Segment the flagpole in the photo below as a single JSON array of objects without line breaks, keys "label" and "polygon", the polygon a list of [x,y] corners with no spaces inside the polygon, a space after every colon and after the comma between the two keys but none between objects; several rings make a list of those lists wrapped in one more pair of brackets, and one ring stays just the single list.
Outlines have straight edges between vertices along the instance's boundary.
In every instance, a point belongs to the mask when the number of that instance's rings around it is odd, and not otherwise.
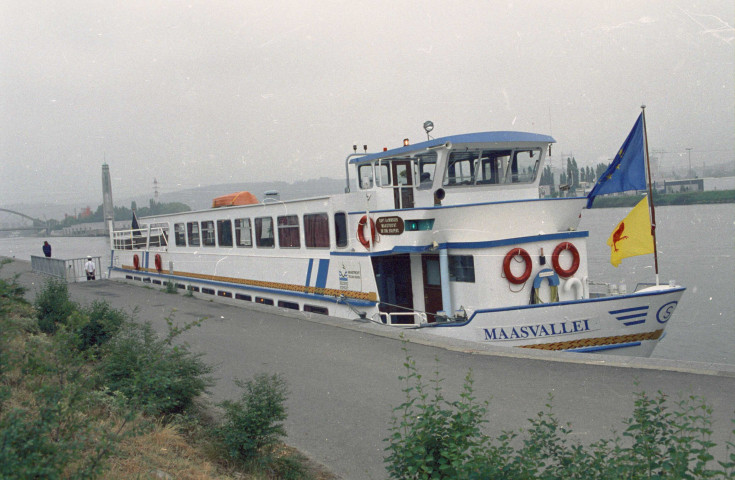
[{"label": "flagpole", "polygon": [[642,113],[644,135],[645,155],[648,178],[648,197],[649,211],[651,222],[651,234],[653,239],[654,251],[654,261],[656,281],[656,285],[659,286],[659,274],[657,253],[656,230],[655,210],[654,205],[649,157],[648,148],[647,133],[645,115],[645,105],[641,105]]}]

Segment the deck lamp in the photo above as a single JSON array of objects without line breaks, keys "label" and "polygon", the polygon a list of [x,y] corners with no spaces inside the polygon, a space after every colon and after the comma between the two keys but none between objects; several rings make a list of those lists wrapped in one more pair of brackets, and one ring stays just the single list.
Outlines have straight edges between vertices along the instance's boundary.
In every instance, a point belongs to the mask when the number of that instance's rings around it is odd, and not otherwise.
[{"label": "deck lamp", "polygon": [[434,127],[434,125],[432,121],[426,121],[425,123],[424,121],[423,127],[425,131],[427,134],[427,140],[430,140],[431,138],[429,134],[433,129]]}]

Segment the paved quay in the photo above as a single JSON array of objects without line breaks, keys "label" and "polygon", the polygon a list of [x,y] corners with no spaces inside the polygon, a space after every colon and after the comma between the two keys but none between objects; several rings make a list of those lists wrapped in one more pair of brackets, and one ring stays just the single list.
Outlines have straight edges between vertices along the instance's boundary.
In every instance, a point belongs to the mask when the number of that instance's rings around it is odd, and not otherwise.
[{"label": "paved quay", "polygon": [[[106,280],[69,284],[73,299],[84,304],[97,300],[107,301],[112,307],[132,312],[141,320],[150,321],[160,333],[166,330],[165,318],[173,314],[176,322],[183,323],[204,318],[202,325],[185,333],[183,337],[195,351],[205,352],[205,361],[216,366],[217,385],[210,390],[213,402],[239,397],[233,378],[246,379],[257,373],[281,373],[291,389],[288,401],[287,442],[345,479],[386,479],[383,457],[393,408],[405,399],[398,376],[404,373],[405,356],[398,330],[370,323],[337,319],[251,304],[221,304],[200,293],[193,298],[163,293],[162,289]],[[528,428],[528,419],[545,409],[549,394],[553,395],[554,412],[563,423],[571,423],[574,440],[587,443],[624,431],[623,420],[633,414],[634,392],[645,391],[653,396],[659,389],[670,396],[672,408],[677,399],[694,395],[704,397],[713,408],[713,440],[719,445],[713,454],[724,459],[726,441],[731,439],[735,414],[735,366],[704,363],[600,355],[523,351],[518,349],[484,348],[462,342],[447,342],[420,330],[405,330],[406,347],[427,380],[438,368],[446,398],[457,399],[466,374],[472,369],[476,398],[490,400],[487,434],[498,435],[502,430]],[[18,272],[20,283],[28,287],[29,300],[44,283],[44,277],[30,272],[30,262],[16,261],[0,268],[0,277],[7,278]]]}]

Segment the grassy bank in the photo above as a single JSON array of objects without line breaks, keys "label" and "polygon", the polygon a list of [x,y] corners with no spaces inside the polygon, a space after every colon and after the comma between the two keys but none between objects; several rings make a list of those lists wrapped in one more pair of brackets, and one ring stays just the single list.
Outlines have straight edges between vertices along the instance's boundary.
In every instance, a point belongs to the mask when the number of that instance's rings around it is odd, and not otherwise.
[{"label": "grassy bank", "polygon": [[103,478],[128,479],[311,479],[324,480],[336,478],[284,444],[287,386],[278,375],[262,375],[240,382],[241,396],[213,407],[202,399],[212,382],[211,367],[176,337],[197,324],[178,325],[170,317],[168,335],[160,339],[148,324],[98,302],[85,306],[71,302],[65,282],[49,281],[31,304],[23,299],[24,290],[15,279],[0,279],[0,478],[88,479]]},{"label": "grassy bank", "polygon": [[[653,197],[655,206],[676,205],[720,204],[723,203],[735,203],[735,190],[724,190],[720,191],[692,192],[662,194],[658,193],[654,193]],[[635,205],[642,199],[644,195],[626,195],[624,196],[601,196],[596,198],[592,208],[631,207]]]}]

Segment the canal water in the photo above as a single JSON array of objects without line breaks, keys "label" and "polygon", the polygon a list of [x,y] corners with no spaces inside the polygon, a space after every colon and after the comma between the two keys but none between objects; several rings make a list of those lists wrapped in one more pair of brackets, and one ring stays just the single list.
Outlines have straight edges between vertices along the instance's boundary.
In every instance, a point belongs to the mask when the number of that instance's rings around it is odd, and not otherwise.
[{"label": "canal water", "polygon": [[[687,289],[666,330],[666,336],[655,349],[652,357],[731,364],[735,366],[735,209],[732,204],[717,205],[669,206],[656,208],[659,277],[662,284],[673,280]],[[580,229],[589,231],[588,247],[590,280],[618,283],[633,278],[638,282],[655,282],[653,255],[648,255],[625,259],[617,269],[609,263],[609,248],[605,243],[615,225],[627,215],[629,208],[584,210]],[[104,237],[49,237],[54,257],[66,259],[100,256],[103,269],[110,263],[109,239]],[[35,237],[0,238],[0,255],[29,260],[31,255],[42,255],[41,247],[45,238]],[[628,292],[636,286],[628,280]]]}]

